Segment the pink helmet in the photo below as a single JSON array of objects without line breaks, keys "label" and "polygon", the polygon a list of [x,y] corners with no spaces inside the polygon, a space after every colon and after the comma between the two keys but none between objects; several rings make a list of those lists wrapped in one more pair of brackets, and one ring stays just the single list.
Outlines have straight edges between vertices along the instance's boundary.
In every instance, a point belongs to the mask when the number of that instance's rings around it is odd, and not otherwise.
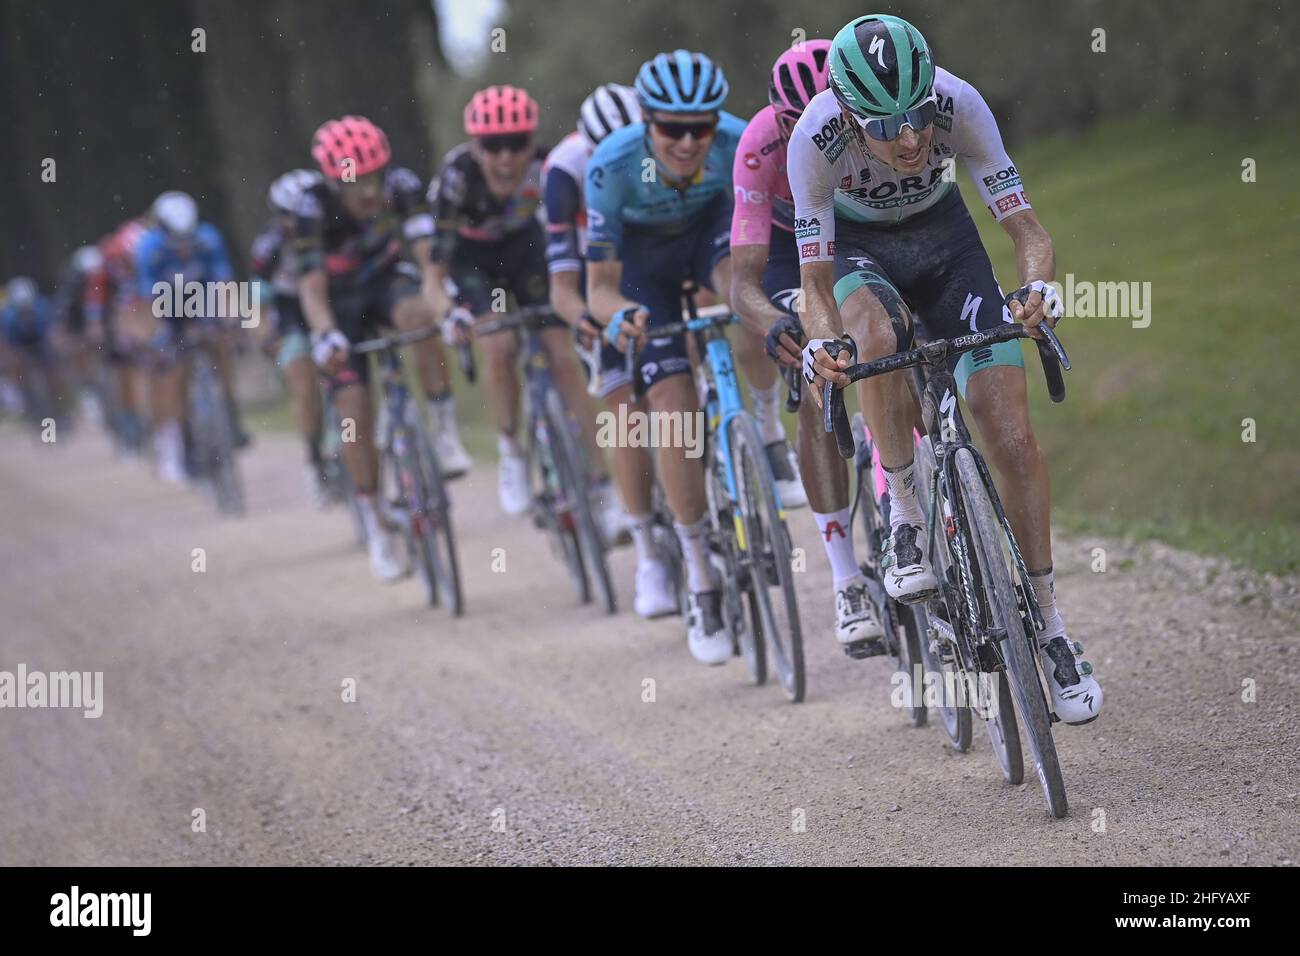
[{"label": "pink helmet", "polygon": [[355,116],[345,116],[341,119],[327,121],[318,128],[313,137],[312,154],[324,175],[335,180],[341,180],[348,169],[345,165],[346,159],[351,161],[351,171],[360,177],[383,168],[391,161],[391,149],[387,138],[381,129],[366,118]]},{"label": "pink helmet", "polygon": [[769,90],[769,102],[779,117],[791,122],[797,120],[814,95],[828,88],[828,64],[831,41],[822,39],[812,39],[786,50],[778,57],[772,69]]},{"label": "pink helmet", "polygon": [[508,86],[490,86],[474,94],[464,111],[464,129],[469,136],[477,136],[533,132],[537,128],[539,116],[539,106],[524,89]]}]

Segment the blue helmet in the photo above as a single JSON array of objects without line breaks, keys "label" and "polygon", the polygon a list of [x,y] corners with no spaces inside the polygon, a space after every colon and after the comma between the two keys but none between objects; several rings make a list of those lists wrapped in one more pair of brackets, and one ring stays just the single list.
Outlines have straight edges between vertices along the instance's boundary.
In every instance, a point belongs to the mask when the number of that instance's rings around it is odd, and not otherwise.
[{"label": "blue helmet", "polygon": [[679,49],[671,53],[661,53],[642,65],[635,81],[635,88],[644,110],[658,110],[666,112],[709,112],[719,110],[727,98],[729,86],[721,69],[706,55]]}]

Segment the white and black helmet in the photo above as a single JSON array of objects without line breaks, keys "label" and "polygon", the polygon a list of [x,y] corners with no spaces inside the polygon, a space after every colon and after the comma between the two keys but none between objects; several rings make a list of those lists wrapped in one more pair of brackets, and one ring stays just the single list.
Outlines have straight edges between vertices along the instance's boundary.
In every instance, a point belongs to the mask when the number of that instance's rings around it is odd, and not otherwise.
[{"label": "white and black helmet", "polygon": [[168,191],[160,195],[153,204],[152,211],[154,217],[167,233],[174,237],[189,238],[196,232],[199,224],[199,217],[197,203],[189,194],[179,191]]},{"label": "white and black helmet", "polygon": [[599,87],[583,101],[577,126],[589,145],[593,148],[612,132],[623,127],[641,121],[641,111],[636,92],[633,88],[615,84],[606,84]]},{"label": "white and black helmet", "polygon": [[318,173],[305,169],[294,169],[276,178],[268,189],[267,204],[272,211],[288,214],[293,213],[303,193],[319,179]]},{"label": "white and black helmet", "polygon": [[103,257],[99,247],[92,245],[87,245],[79,248],[72,257],[73,266],[77,273],[85,276],[97,271],[102,267]]}]

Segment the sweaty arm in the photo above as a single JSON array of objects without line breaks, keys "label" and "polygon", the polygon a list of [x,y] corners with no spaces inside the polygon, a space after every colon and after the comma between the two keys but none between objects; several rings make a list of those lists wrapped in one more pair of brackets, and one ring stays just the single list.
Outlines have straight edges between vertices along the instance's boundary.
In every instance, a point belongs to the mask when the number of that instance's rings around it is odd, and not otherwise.
[{"label": "sweaty arm", "polygon": [[621,291],[623,266],[621,258],[623,239],[623,191],[617,176],[607,175],[599,162],[601,152],[599,148],[586,170],[585,193],[587,198],[589,235],[587,252],[588,308],[594,319],[602,325],[607,325],[617,311],[639,305],[624,296]]},{"label": "sweaty arm", "polygon": [[737,148],[733,168],[734,198],[730,238],[732,269],[730,292],[731,305],[746,326],[763,336],[785,314],[770,302],[761,285],[770,250],[773,196],[783,177],[775,163],[762,157],[763,130],[757,116],[746,128]]},{"label": "sweaty arm", "polygon": [[[788,151],[789,179],[795,206],[803,307],[801,318],[808,340],[838,338],[843,332],[842,319],[834,295],[834,184],[830,182],[831,168],[806,131],[797,125],[791,136]],[[847,351],[833,361],[823,348],[815,352],[817,377],[841,386],[849,385],[847,377],[837,371],[851,363]],[[813,388],[812,394],[819,407],[822,401],[820,388]]]},{"label": "sweaty arm", "polygon": [[579,215],[582,210],[581,186],[566,169],[553,166],[547,170],[544,187],[547,241],[546,255],[550,282],[550,303],[562,319],[572,326],[579,326],[586,310],[586,304],[581,286],[582,257],[579,244]]},{"label": "sweaty arm", "polygon": [[422,293],[432,306],[439,321],[447,316],[454,304],[446,289],[449,272],[449,263],[459,237],[459,230],[463,217],[462,205],[466,189],[463,173],[448,161],[429,185],[428,199],[432,212],[431,234],[412,243],[413,254],[420,265],[422,273]]},{"label": "sweaty arm", "polygon": [[[1019,279],[1022,286],[1038,281],[1049,282],[1055,278],[1056,264],[1052,240],[1031,208],[1019,172],[1007,154],[994,115],[976,89],[968,84],[963,84],[957,106],[961,121],[955,145],[987,208],[1012,239],[1015,249]],[[1013,317],[1032,327],[1043,320],[1042,298],[1035,292],[1024,309],[1017,302],[1012,305]]]},{"label": "sweaty arm", "polygon": [[293,243],[298,254],[299,270],[298,284],[300,303],[307,322],[313,332],[326,333],[337,327],[329,299],[328,278],[325,270],[323,236],[323,209],[318,198],[308,193],[301,197],[294,214]]}]

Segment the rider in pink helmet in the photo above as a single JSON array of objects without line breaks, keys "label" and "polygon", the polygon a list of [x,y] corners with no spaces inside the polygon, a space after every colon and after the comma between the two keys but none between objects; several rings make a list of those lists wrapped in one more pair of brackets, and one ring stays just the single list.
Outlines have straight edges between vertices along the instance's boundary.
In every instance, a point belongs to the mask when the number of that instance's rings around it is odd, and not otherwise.
[{"label": "rider in pink helmet", "polygon": [[[787,146],[792,130],[814,97],[827,91],[831,41],[816,38],[784,51],[772,66],[768,103],[748,124],[737,149],[733,171],[735,194],[731,239],[733,278],[731,304],[751,326],[769,329],[765,342],[769,355],[783,368],[798,369],[804,336],[799,316],[800,281],[798,234],[809,225],[797,220],[787,170]],[[805,396],[800,408],[800,431],[811,439],[800,440],[796,475],[809,478],[796,489],[777,483],[782,503],[805,502],[811,506],[831,569],[837,641],[844,648],[868,650],[884,633],[870,600],[853,549],[848,471],[831,438],[820,426],[816,404]]]},{"label": "rider in pink helmet", "polygon": [[781,131],[787,136],[813,96],[827,88],[828,79],[830,40],[815,39],[806,41],[783,52],[776,61],[771,72],[768,97]]},{"label": "rider in pink helmet", "polygon": [[526,91],[520,88],[505,85],[488,87],[475,93],[464,110],[464,127],[467,134],[473,137],[490,136],[504,134],[524,134],[534,132],[538,126],[539,106]]},{"label": "rider in pink helmet", "polygon": [[[330,120],[321,125],[313,135],[312,154],[324,175],[334,180],[341,180],[348,171],[357,177],[365,176],[388,165],[392,155],[387,137],[382,130],[366,118],[348,115],[336,120]],[[349,171],[348,160],[352,164]]]}]

